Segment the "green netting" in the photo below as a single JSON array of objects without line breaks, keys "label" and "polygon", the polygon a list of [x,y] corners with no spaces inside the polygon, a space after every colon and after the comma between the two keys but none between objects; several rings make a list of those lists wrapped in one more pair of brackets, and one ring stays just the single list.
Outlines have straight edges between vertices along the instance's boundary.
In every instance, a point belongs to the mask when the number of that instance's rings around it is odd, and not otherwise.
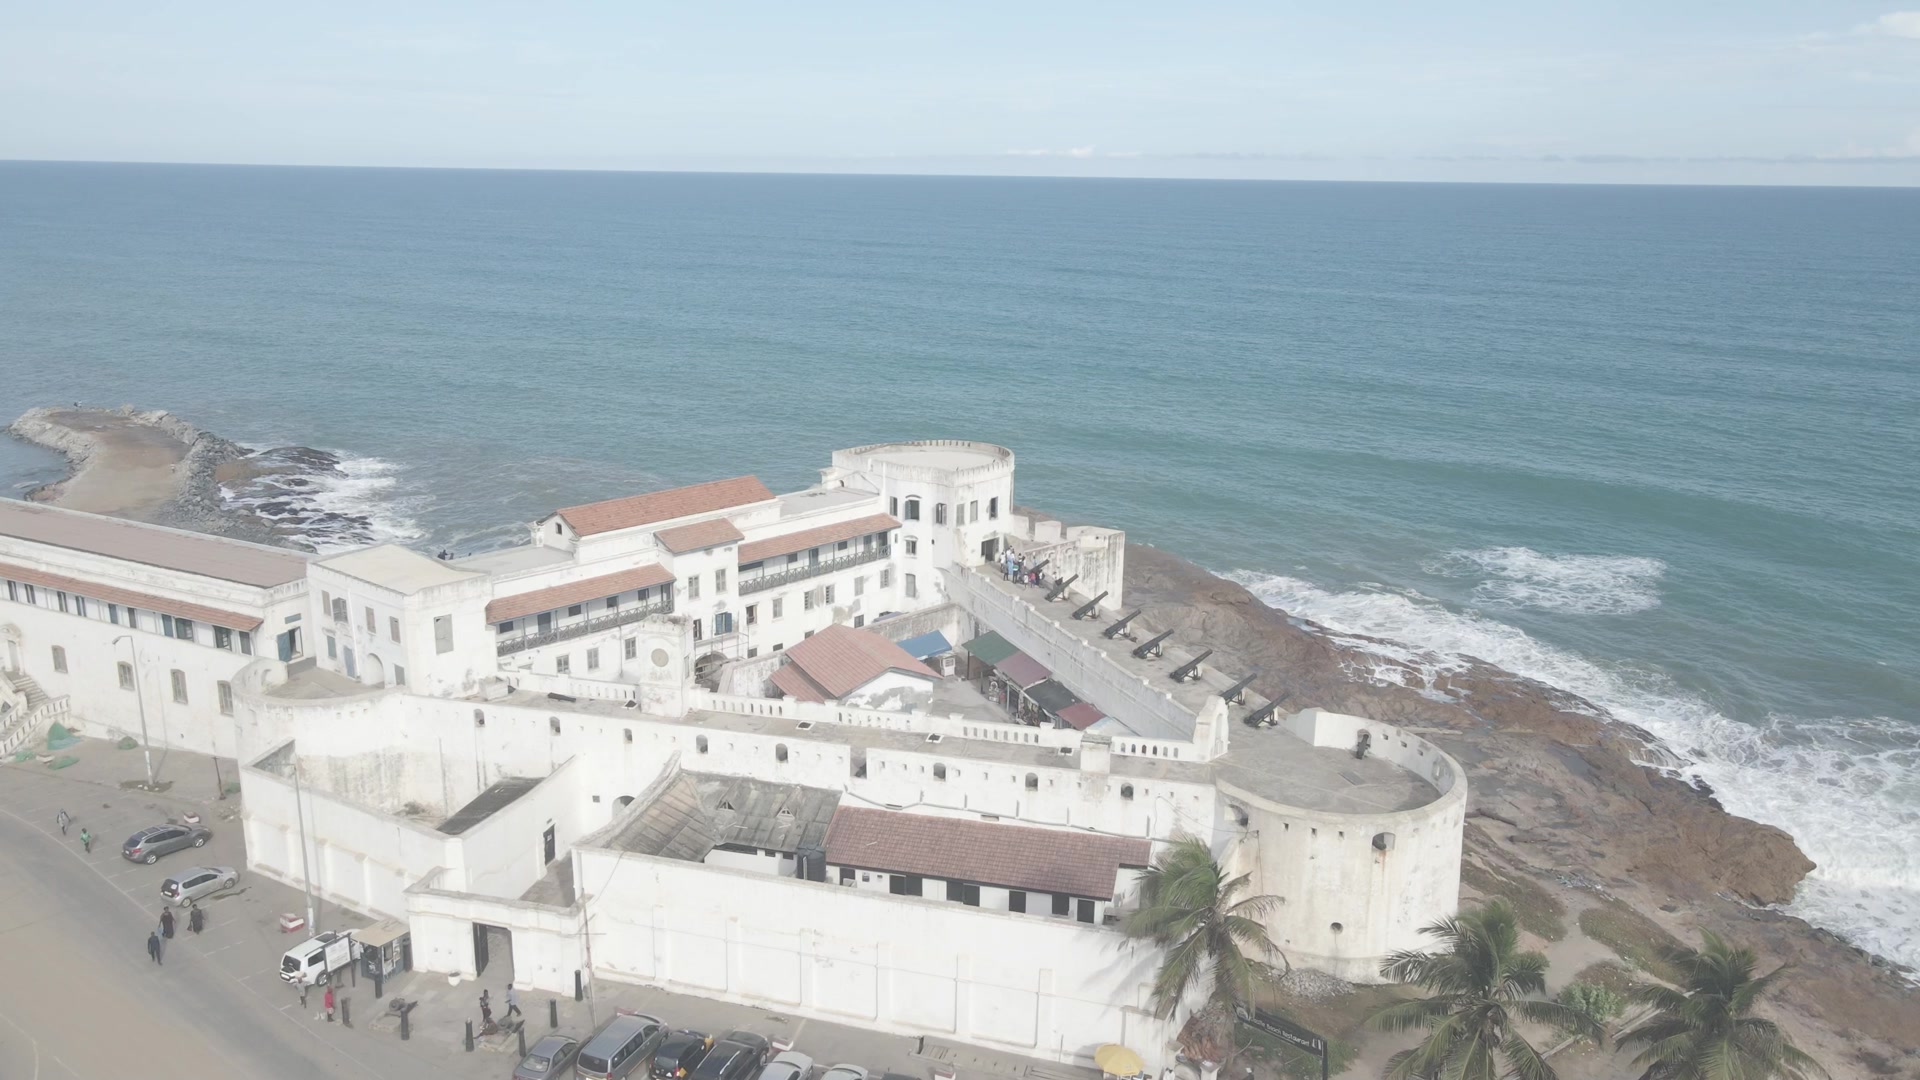
[{"label": "green netting", "polygon": [[59,723],[55,723],[50,727],[47,739],[48,750],[58,750],[67,748],[77,744],[80,740],[77,736],[73,735],[67,727]]},{"label": "green netting", "polygon": [[63,755],[48,763],[48,768],[53,769],[61,769],[77,763],[79,759],[71,755]]}]

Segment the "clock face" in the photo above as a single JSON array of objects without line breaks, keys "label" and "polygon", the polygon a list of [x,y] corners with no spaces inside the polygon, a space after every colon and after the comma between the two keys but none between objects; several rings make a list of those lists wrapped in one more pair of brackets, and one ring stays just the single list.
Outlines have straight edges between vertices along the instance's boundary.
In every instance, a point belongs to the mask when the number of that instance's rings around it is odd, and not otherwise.
[{"label": "clock face", "polygon": [[655,648],[651,653],[650,659],[656,668],[663,668],[667,667],[670,658],[668,652],[662,648]]}]

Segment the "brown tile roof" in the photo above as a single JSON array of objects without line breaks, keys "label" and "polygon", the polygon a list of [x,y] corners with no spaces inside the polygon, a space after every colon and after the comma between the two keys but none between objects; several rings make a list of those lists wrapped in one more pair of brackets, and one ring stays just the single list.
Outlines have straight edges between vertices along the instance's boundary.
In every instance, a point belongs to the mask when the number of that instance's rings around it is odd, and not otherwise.
[{"label": "brown tile roof", "polygon": [[773,499],[773,493],[756,477],[745,476],[564,508],[556,511],[577,533],[584,536],[641,526]]},{"label": "brown tile roof", "polygon": [[743,534],[727,519],[720,518],[656,532],[655,537],[668,551],[677,554],[706,549],[730,542],[737,542],[743,540]]},{"label": "brown tile roof", "polygon": [[938,678],[937,673],[889,640],[871,631],[835,623],[786,650],[789,665],[799,665],[808,680],[829,698],[839,699],[889,671],[899,671],[932,679]]},{"label": "brown tile roof", "polygon": [[1105,714],[1089,703],[1081,701],[1060,710],[1056,715],[1075,729],[1083,731],[1105,718]]},{"label": "brown tile roof", "polygon": [[818,703],[828,700],[826,695],[805,676],[798,666],[787,664],[777,669],[769,680],[790,698],[802,701]]},{"label": "brown tile roof", "polygon": [[1151,858],[1149,841],[936,816],[843,806],[835,812],[826,840],[826,860],[829,864],[1097,899],[1111,899],[1120,867],[1145,867]]},{"label": "brown tile roof", "polygon": [[857,519],[757,541],[743,545],[739,554],[739,563],[747,564],[869,534],[891,530],[900,526],[900,522],[889,514],[877,514]]},{"label": "brown tile roof", "polygon": [[308,560],[302,553],[81,512],[64,510],[11,499],[0,499],[0,535],[263,588],[305,578]]},{"label": "brown tile roof", "polygon": [[672,582],[673,575],[656,564],[648,563],[625,571],[571,582],[533,591],[496,598],[486,607],[486,620],[491,623],[498,623],[591,600]]},{"label": "brown tile roof", "polygon": [[1016,652],[994,665],[995,670],[1015,685],[1023,689],[1034,686],[1050,678],[1051,672],[1043,665],[1024,652]]},{"label": "brown tile roof", "polygon": [[193,603],[83,580],[11,564],[0,564],[0,577],[99,601],[158,612],[173,616],[233,629],[250,631],[258,628],[263,621],[260,617],[212,608]]}]

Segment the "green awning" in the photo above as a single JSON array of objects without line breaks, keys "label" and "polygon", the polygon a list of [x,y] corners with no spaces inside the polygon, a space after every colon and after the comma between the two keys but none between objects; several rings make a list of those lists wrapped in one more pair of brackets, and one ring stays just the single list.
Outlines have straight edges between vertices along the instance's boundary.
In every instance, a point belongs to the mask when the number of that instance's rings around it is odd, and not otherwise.
[{"label": "green awning", "polygon": [[972,656],[989,665],[997,665],[1018,651],[1015,647],[996,632],[990,631],[964,643],[962,647]]}]

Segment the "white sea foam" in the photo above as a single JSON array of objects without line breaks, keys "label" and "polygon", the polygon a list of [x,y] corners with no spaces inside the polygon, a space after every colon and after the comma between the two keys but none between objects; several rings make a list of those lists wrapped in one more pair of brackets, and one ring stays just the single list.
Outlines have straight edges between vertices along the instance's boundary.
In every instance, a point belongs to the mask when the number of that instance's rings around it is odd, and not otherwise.
[{"label": "white sea foam", "polygon": [[324,451],[319,465],[307,465],[273,476],[270,483],[250,489],[221,488],[223,496],[231,506],[248,509],[267,520],[295,530],[320,553],[328,554],[380,542],[413,542],[427,534],[409,511],[415,502],[398,491],[398,467],[381,459]]},{"label": "white sea foam", "polygon": [[1580,555],[1547,555],[1526,547],[1498,547],[1451,552],[1422,566],[1428,573],[1451,577],[1485,575],[1472,594],[1480,604],[1579,614],[1625,614],[1654,608],[1660,604],[1659,584],[1667,568],[1662,559],[1644,557]]},{"label": "white sea foam", "polygon": [[[1429,598],[1367,587],[1335,593],[1291,577],[1237,572],[1231,576],[1273,606],[1327,626],[1339,640],[1412,666],[1422,679],[1461,667],[1470,656],[1578,695],[1657,736],[1682,760],[1679,773],[1706,781],[1728,811],[1787,830],[1818,865],[1787,910],[1889,958],[1920,967],[1920,754],[1908,725],[1882,718],[1774,719],[1764,726],[1738,723],[1654,670],[1600,663],[1541,642],[1517,628],[1476,613],[1456,612]],[[1362,664],[1356,673],[1398,683],[1408,681],[1403,673]],[[1354,635],[1386,639],[1382,646]]]}]

